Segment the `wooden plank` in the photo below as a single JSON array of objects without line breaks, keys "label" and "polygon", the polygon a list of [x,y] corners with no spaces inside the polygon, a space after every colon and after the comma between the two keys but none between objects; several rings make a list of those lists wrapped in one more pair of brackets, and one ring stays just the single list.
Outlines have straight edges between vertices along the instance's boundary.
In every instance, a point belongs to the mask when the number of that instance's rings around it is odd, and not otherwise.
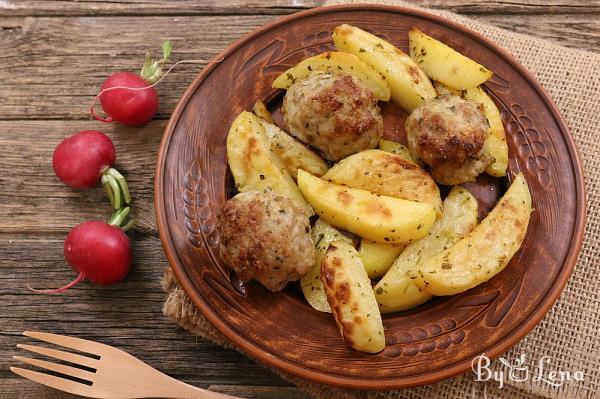
[{"label": "wooden plank", "polygon": [[[174,41],[173,59],[209,59],[250,30],[271,20],[271,16],[196,16],[190,17],[48,18],[0,18],[0,26],[6,26],[0,39],[3,49],[3,66],[0,70],[0,119],[88,119],[87,109],[103,80],[112,72],[119,70],[137,71],[147,48],[157,49],[161,41],[168,38]],[[511,29],[549,39],[557,43],[584,49],[599,51],[600,17],[586,15],[525,15],[517,18],[512,15],[477,15],[478,19]],[[167,119],[181,95],[202,67],[198,65],[181,65],[159,85],[161,108],[157,118]],[[203,28],[210,25],[210,30]]]},{"label": "wooden plank", "polygon": [[573,1],[565,0],[506,0],[484,1],[462,0],[409,0],[411,3],[425,7],[444,9],[459,13],[480,13],[484,14],[505,13],[545,13],[549,14],[562,13],[579,13],[600,12],[600,0],[577,0]]},{"label": "wooden plank", "polygon": [[202,1],[186,0],[167,1],[163,0],[121,1],[73,0],[57,0],[53,1],[35,0],[9,0],[1,3],[0,16],[60,16],[107,15],[204,15],[211,14],[215,15],[232,14],[286,14],[292,11],[319,6],[325,0],[272,0],[268,1],[242,0],[206,0]]},{"label": "wooden plank", "polygon": [[138,220],[136,231],[140,233],[156,233],[153,199],[154,170],[159,144],[167,121],[154,121],[141,128],[130,128],[114,124],[103,124],[91,121],[0,121],[2,136],[0,140],[0,169],[6,171],[0,175],[1,190],[0,195],[0,232],[59,232],[64,235],[72,226],[87,220],[108,218],[112,210],[101,186],[86,190],[74,190],[61,183],[56,177],[52,168],[52,155],[55,147],[63,138],[82,130],[101,130],[113,140],[117,151],[117,167],[127,178],[132,196],[132,212]]},{"label": "wooden plank", "polygon": [[[279,0],[260,2],[249,0],[238,1],[234,0],[220,0],[198,1],[186,0],[170,1],[158,0],[132,1],[62,0],[57,1],[27,0],[9,0],[2,3],[0,10],[0,15],[9,16],[73,16],[96,15],[183,15],[222,14],[286,14],[292,11],[318,6],[322,4],[324,0]],[[414,4],[426,7],[445,9],[461,13],[506,13],[510,12],[521,13],[579,13],[599,12],[600,7],[600,1],[596,0],[589,1],[583,0],[570,1],[566,0],[500,0],[485,2],[476,2],[472,0],[412,0]]]},{"label": "wooden plank", "polygon": [[[88,109],[103,80],[113,72],[121,70],[138,71],[141,66],[146,50],[151,49],[158,53],[162,41],[168,39],[173,41],[173,60],[194,59],[209,59],[249,31],[273,19],[268,16],[202,16],[198,17],[153,17],[135,18],[131,17],[73,18],[0,18],[0,27],[8,26],[0,36],[0,45],[3,49],[0,73],[0,119],[89,119]],[[185,89],[201,69],[202,65],[184,64],[175,69],[159,86],[160,106],[159,118],[167,118]]]},{"label": "wooden plank", "polygon": [[558,15],[537,15],[527,14],[516,17],[511,15],[487,15],[484,17],[480,15],[474,15],[473,17],[483,22],[489,23],[508,30],[544,39],[570,47],[589,51],[600,52],[600,15],[596,14]]},{"label": "wooden plank", "polygon": [[238,396],[244,398],[255,398],[253,397],[264,399],[306,399],[313,398],[294,387],[275,387],[253,386],[223,385],[211,385],[208,389],[234,396]]},{"label": "wooden plank", "polygon": [[[201,384],[195,384],[201,387],[226,394],[250,399],[254,398],[259,399],[308,399],[312,397],[295,387],[267,386],[237,385],[217,385],[205,386]],[[49,399],[81,399],[81,397],[59,392],[23,379],[16,379],[0,380],[2,386],[0,392],[4,394],[6,398]]]},{"label": "wooden plank", "polygon": [[[23,330],[45,331],[78,336],[113,345],[125,350],[173,377],[200,387],[216,386],[220,390],[235,390],[233,384],[241,386],[238,392],[244,391],[244,386],[263,386],[266,388],[249,388],[247,397],[274,397],[276,389],[271,388],[291,385],[265,368],[233,350],[227,350],[199,339],[171,324],[161,313],[162,304],[165,297],[159,282],[167,263],[159,240],[154,237],[134,237],[134,265],[125,282],[109,287],[98,287],[86,282],[60,295],[41,295],[30,293],[24,284],[29,283],[37,287],[55,286],[73,279],[74,273],[64,261],[62,253],[63,237],[56,235],[28,235],[0,234],[0,267],[4,274],[0,282],[0,293],[5,311],[0,314],[0,392],[2,397],[73,398],[24,380],[10,372],[8,368],[18,363],[10,358],[14,355],[28,355],[15,347],[17,343],[34,343],[34,340],[21,336]],[[286,388],[281,392],[289,392],[291,397],[300,397],[295,388]]]}]

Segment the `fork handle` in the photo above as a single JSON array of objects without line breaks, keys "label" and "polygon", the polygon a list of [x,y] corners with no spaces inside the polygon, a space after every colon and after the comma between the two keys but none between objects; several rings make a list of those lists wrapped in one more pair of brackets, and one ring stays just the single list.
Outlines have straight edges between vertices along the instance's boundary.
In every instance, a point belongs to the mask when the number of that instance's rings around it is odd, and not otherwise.
[{"label": "fork handle", "polygon": [[167,376],[170,381],[163,386],[165,394],[157,397],[175,399],[241,399],[241,398],[216,392],[192,386]]}]

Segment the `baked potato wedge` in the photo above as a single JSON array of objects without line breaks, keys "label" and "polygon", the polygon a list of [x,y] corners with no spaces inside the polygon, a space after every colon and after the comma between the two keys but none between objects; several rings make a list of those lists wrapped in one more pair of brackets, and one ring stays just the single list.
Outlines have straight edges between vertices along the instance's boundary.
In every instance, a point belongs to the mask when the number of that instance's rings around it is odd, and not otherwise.
[{"label": "baked potato wedge", "polygon": [[458,90],[450,87],[438,81],[434,81],[433,84],[438,96],[448,95],[450,94],[458,96],[462,96],[462,90]]},{"label": "baked potato wedge", "polygon": [[409,41],[410,57],[416,62],[429,78],[443,83],[453,89],[460,90],[474,88],[481,84],[490,78],[493,73],[489,69],[465,56],[443,43],[429,36],[416,28],[411,28],[408,33],[409,37]]},{"label": "baked potato wedge", "polygon": [[302,170],[298,170],[298,184],[301,191],[309,202],[315,209],[320,217],[332,225],[346,230],[376,242],[395,244],[403,244],[417,240],[425,236],[431,227],[436,217],[435,209],[432,204],[407,200],[373,193],[369,191],[334,184],[314,176]]},{"label": "baked potato wedge", "polygon": [[400,156],[376,149],[372,149],[359,152],[340,161],[327,171],[322,177],[323,179],[336,184],[369,191],[381,195],[432,204],[437,214],[441,215],[442,204],[439,189],[430,175],[415,163],[405,160]]},{"label": "baked potato wedge", "polygon": [[311,234],[315,247],[315,264],[300,280],[301,288],[306,299],[311,306],[318,311],[332,313],[330,309],[320,276],[321,274],[321,261],[323,256],[328,248],[330,243],[334,241],[344,241],[352,244],[352,240],[341,233],[325,221],[319,218],[315,223],[311,230]]},{"label": "baked potato wedge", "polygon": [[390,85],[392,101],[409,113],[425,101],[435,97],[436,93],[428,77],[411,57],[388,42],[376,36],[354,26],[344,24],[334,28],[332,36],[336,49],[354,54],[381,74]]},{"label": "baked potato wedge", "polygon": [[523,175],[518,174],[507,191],[487,217],[470,233],[466,237],[442,252],[420,263],[408,272],[413,281],[418,288],[433,295],[454,295],[465,291],[487,281],[504,269],[514,254],[518,251],[525,236],[532,209],[530,192]]},{"label": "baked potato wedge", "polygon": [[255,191],[272,191],[296,202],[310,217],[314,212],[278,158],[270,150],[270,144],[260,119],[250,112],[242,111],[233,122],[228,133],[226,149],[229,166],[237,188],[240,192]]},{"label": "baked potato wedge", "polygon": [[278,127],[278,126],[263,119],[260,120],[270,144],[270,149],[281,161],[283,165],[292,178],[296,179],[298,169],[302,169],[314,175],[319,176],[323,175],[329,168],[328,164],[314,151]]},{"label": "baked potato wedge", "polygon": [[265,104],[260,100],[256,100],[253,106],[253,111],[255,115],[262,119],[270,123],[274,123],[272,116]]},{"label": "baked potato wedge", "polygon": [[358,250],[358,254],[368,275],[372,279],[379,278],[384,275],[404,248],[404,245],[378,243],[367,239],[362,239]]},{"label": "baked potato wedge", "polygon": [[336,323],[345,343],[356,350],[368,353],[377,353],[384,349],[385,343],[383,324],[371,286],[369,278],[354,247],[346,241],[335,241],[329,245],[321,263],[321,276],[328,302],[334,316]]},{"label": "baked potato wedge", "polygon": [[383,139],[378,143],[378,148],[383,151],[389,152],[399,156],[405,160],[418,164],[418,163],[412,156],[408,148],[402,144],[397,142]]},{"label": "baked potato wedge", "polygon": [[459,186],[454,186],[444,201],[443,207],[444,211],[442,217],[436,221],[426,237],[407,246],[380,281],[373,288],[381,313],[389,313],[411,309],[427,301],[433,295],[418,289],[406,272],[418,266],[420,262],[441,252],[449,247],[472,231],[477,224],[478,208],[477,200],[466,190]]},{"label": "baked potato wedge", "polygon": [[486,173],[498,177],[505,176],[508,164],[508,147],[503,123],[498,109],[493,101],[480,86],[473,88],[464,90],[462,93],[465,100],[483,105],[485,115],[489,123],[488,135],[484,143],[483,151],[488,155],[494,158],[494,162],[485,169]]},{"label": "baked potato wedge", "polygon": [[389,101],[391,94],[388,82],[382,78],[382,76],[369,65],[350,52],[326,52],[306,59],[280,74],[272,83],[273,88],[287,89],[295,82],[303,79],[313,71],[318,71],[338,73],[348,73],[359,79],[374,95],[378,100],[385,101]]}]

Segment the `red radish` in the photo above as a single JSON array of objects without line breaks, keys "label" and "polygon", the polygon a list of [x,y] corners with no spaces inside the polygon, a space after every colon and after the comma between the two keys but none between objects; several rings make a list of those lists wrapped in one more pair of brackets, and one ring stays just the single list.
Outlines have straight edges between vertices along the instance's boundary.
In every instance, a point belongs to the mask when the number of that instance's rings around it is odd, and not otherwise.
[{"label": "red radish", "polygon": [[156,90],[152,87],[148,87],[148,82],[138,75],[130,72],[116,72],[108,77],[101,86],[101,93],[99,96],[100,103],[104,111],[108,115],[105,119],[94,115],[95,119],[105,122],[117,121],[123,124],[131,126],[140,126],[145,124],[151,120],[158,111],[158,96]]},{"label": "red radish", "polygon": [[64,139],[56,148],[53,155],[53,168],[58,178],[64,183],[73,188],[80,189],[93,187],[99,182],[102,174],[106,169],[113,165],[116,159],[116,153],[115,148],[111,140],[105,135],[98,131],[88,130],[90,131],[82,131],[73,136]]},{"label": "red radish", "polygon": [[74,286],[83,280],[88,280],[99,285],[109,285],[122,281],[129,272],[132,258],[132,248],[128,237],[124,231],[131,227],[131,223],[121,227],[129,212],[129,208],[123,208],[115,212],[108,222],[98,220],[85,222],[78,225],[71,230],[64,241],[64,254],[67,261],[78,274],[76,279],[64,286],[56,289],[43,290],[29,289],[37,293],[60,293]]},{"label": "red radish", "polygon": [[117,170],[112,167],[116,159],[115,147],[110,139],[100,131],[82,131],[62,141],[55,149],[52,161],[54,170],[58,178],[64,183],[72,188],[79,189],[93,187],[101,180],[115,209],[121,208],[123,203],[128,204],[131,200],[129,190],[125,179]]},{"label": "red radish", "polygon": [[162,76],[162,67],[168,60],[171,50],[171,42],[166,40],[163,44],[163,58],[155,61],[147,52],[145,62],[139,75],[129,72],[117,72],[109,76],[103,83],[98,97],[102,107],[107,116],[103,118],[96,115],[92,106],[89,111],[94,119],[104,122],[117,121],[128,126],[138,126],[143,125],[150,121],[158,111],[158,95],[153,86]]}]

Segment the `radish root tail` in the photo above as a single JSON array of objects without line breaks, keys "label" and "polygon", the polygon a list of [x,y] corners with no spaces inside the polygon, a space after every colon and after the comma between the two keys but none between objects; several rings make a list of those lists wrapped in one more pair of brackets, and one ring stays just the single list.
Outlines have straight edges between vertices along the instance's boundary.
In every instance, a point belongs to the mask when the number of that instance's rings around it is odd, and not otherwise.
[{"label": "radish root tail", "polygon": [[62,287],[55,289],[35,289],[31,287],[28,282],[27,286],[29,290],[35,293],[42,294],[56,294],[61,293],[76,285],[85,279],[85,274],[84,272],[80,272],[76,279]]}]

